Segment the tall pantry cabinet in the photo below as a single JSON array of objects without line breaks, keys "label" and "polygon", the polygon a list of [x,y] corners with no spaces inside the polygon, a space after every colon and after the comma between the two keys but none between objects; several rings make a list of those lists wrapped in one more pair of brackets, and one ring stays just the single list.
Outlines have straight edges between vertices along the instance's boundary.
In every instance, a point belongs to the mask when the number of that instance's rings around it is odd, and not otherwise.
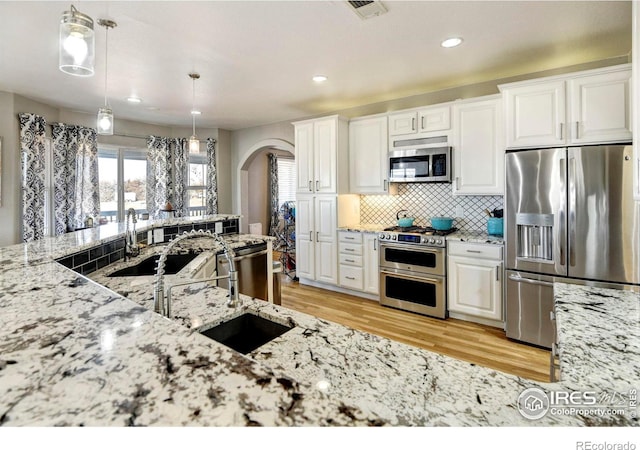
[{"label": "tall pantry cabinet", "polygon": [[348,122],[340,116],[330,116],[321,118],[295,122],[295,154],[297,174],[296,213],[296,271],[301,283],[308,284],[322,283],[338,285],[337,253],[337,227],[359,222],[359,198],[355,195],[348,195]]}]

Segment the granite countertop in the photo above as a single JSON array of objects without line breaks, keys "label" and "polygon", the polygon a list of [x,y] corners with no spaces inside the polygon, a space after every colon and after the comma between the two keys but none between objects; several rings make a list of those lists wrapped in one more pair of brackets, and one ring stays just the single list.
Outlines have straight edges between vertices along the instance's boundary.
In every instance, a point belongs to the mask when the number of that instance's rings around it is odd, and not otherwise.
[{"label": "granite countertop", "polygon": [[341,227],[338,228],[338,231],[363,232],[361,233],[379,233],[389,226],[388,225],[376,224],[359,224],[357,225],[353,225]]},{"label": "granite countertop", "polygon": [[[0,249],[0,424],[13,425],[474,425],[637,425],[637,421],[607,417],[584,418],[578,415],[548,415],[536,421],[525,419],[517,410],[517,399],[523,389],[535,387],[547,391],[567,389],[601,389],[604,381],[587,377],[554,384],[530,381],[355,330],[242,295],[243,306],[231,309],[224,305],[227,291],[202,283],[174,289],[174,318],[170,320],[149,311],[153,285],[128,281],[127,299],[117,293],[127,280],[101,279],[112,266],[90,274],[93,281],[59,265],[50,258],[60,252],[52,247],[19,245]],[[246,311],[295,327],[291,331],[245,356],[199,334],[198,330],[228,320]],[[591,354],[594,365],[605,364],[619,337],[612,335],[611,349]]]},{"label": "granite countertop", "polygon": [[504,237],[502,236],[489,235],[489,234],[483,231],[468,231],[460,230],[446,236],[446,241],[458,241],[476,243],[482,243],[500,245],[504,245]]}]

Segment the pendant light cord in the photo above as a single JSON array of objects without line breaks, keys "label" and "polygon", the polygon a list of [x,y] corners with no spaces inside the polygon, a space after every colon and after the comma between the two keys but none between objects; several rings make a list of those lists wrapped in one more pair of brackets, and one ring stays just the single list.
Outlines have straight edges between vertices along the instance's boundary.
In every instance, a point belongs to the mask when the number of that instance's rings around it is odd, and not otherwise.
[{"label": "pendant light cord", "polygon": [[192,78],[193,84],[192,106],[192,112],[191,110],[193,129],[193,136],[195,136],[195,113],[194,115],[195,107],[195,82],[196,78],[194,77]]},{"label": "pendant light cord", "polygon": [[107,84],[108,62],[108,42],[109,26],[106,26],[105,51],[105,73],[104,92],[104,96],[105,108],[109,107],[108,106],[107,103]]}]

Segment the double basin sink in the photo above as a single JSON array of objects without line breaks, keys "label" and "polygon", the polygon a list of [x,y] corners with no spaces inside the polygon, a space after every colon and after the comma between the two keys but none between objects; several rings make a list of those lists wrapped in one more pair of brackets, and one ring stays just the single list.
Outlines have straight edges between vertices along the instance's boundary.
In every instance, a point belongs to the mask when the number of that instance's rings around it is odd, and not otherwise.
[{"label": "double basin sink", "polygon": [[[292,328],[251,313],[245,313],[235,318],[204,330],[200,330],[200,334],[229,347],[243,354],[247,354],[287,332]],[[118,270],[108,275],[108,277],[141,276],[155,275],[158,261],[161,255],[155,255],[147,258],[135,265]],[[171,275],[177,273],[199,255],[195,253],[166,255],[165,274]]]}]

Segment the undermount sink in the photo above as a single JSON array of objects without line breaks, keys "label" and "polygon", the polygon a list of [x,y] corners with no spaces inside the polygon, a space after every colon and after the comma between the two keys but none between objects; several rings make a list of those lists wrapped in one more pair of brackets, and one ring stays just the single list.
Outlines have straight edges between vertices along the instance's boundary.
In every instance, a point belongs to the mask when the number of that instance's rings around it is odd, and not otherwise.
[{"label": "undermount sink", "polygon": [[200,332],[205,336],[244,354],[248,353],[280,336],[292,328],[250,313],[244,313],[243,315]]},{"label": "undermount sink", "polygon": [[[121,269],[107,276],[109,277],[138,276],[155,275],[157,265],[160,255],[154,255],[154,256],[147,258],[135,265]],[[183,254],[167,255],[167,258],[165,266],[165,274],[171,275],[177,273],[196,257],[199,255],[195,253],[189,253],[187,254]]]}]

